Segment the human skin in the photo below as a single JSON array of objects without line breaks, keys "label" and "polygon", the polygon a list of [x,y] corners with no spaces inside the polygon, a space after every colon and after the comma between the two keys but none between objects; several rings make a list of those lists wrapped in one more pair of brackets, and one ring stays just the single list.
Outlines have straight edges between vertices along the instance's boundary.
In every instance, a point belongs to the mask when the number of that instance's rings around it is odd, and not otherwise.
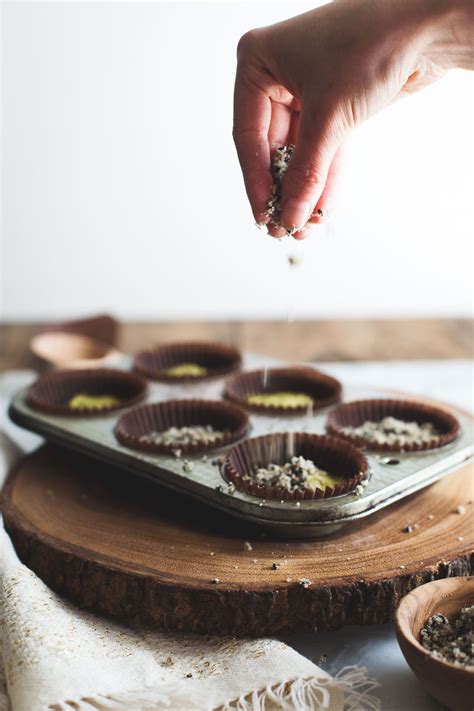
[{"label": "human skin", "polygon": [[[269,233],[278,237],[291,230],[296,238],[305,238],[309,224],[324,221],[331,212],[337,187],[344,141],[351,131],[377,112],[405,95],[418,91],[441,77],[450,68],[474,69],[474,0],[334,0],[334,2],[280,23],[247,32],[240,40],[234,98],[234,138],[248,196],[256,222],[267,225]],[[282,204],[281,226],[273,226],[265,212],[272,187],[270,171],[271,156],[276,148],[293,142],[296,147],[282,183]]]}]

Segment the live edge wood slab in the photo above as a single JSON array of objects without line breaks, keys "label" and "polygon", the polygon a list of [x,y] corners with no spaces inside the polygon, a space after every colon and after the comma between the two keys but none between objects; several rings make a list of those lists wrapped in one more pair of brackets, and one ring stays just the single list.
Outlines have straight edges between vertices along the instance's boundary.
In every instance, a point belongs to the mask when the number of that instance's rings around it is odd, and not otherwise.
[{"label": "live edge wood slab", "polygon": [[[401,596],[422,583],[440,578],[470,574],[473,566],[472,470],[467,466],[408,499],[350,527],[329,539],[285,542],[262,537],[249,528],[138,479],[130,480],[130,474],[48,445],[24,459],[8,479],[1,499],[5,524],[21,559],[53,589],[84,607],[125,620],[189,632],[261,635],[293,630],[327,630],[350,624],[384,623],[390,619]],[[407,524],[418,524],[410,534],[402,531]],[[307,589],[297,582],[304,577],[312,582]],[[455,513],[458,505],[466,507],[465,514]]]}]

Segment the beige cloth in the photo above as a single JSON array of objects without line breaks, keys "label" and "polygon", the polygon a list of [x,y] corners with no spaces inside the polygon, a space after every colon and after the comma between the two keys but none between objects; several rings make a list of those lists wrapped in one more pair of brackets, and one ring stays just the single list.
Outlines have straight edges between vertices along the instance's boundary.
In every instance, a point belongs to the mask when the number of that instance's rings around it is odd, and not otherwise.
[{"label": "beige cloth", "polygon": [[[282,642],[270,639],[251,640],[165,634],[152,629],[127,627],[79,609],[50,591],[33,572],[21,564],[2,525],[0,529],[0,711],[84,711],[101,710],[132,711],[238,709],[242,711],[268,711],[272,709],[342,711],[377,711],[381,704],[370,694],[376,683],[366,677],[366,670],[350,667],[334,678]],[[4,421],[2,456],[4,473],[21,452],[36,445],[36,439]],[[22,385],[30,376],[16,373],[3,380],[3,398]]]}]

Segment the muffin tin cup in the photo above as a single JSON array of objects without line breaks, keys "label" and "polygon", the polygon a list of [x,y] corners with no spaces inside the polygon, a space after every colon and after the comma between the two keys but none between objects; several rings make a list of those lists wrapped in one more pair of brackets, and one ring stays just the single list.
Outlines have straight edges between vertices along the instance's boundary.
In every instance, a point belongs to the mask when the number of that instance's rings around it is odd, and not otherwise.
[{"label": "muffin tin cup", "polygon": [[[185,342],[181,343],[169,344],[141,351],[134,357],[133,370],[151,380],[172,384],[191,384],[222,377],[239,369],[242,361],[241,353],[238,349],[224,344],[209,342]],[[167,369],[183,363],[194,363],[207,369],[206,375],[196,376],[173,376],[166,373]]]},{"label": "muffin tin cup", "polygon": [[[360,450],[339,439],[323,435],[317,435],[306,433],[286,433],[266,435],[246,440],[232,447],[226,454],[221,469],[223,477],[241,491],[264,499],[307,500],[325,499],[348,493],[354,490],[356,486],[366,478],[368,470],[368,460]],[[257,467],[267,467],[269,463],[283,464],[291,460],[291,456],[302,456],[313,461],[318,467],[333,475],[341,478],[341,483],[332,488],[290,491],[283,487],[264,485],[245,479],[245,475],[253,473]]]},{"label": "muffin tin cup", "polygon": [[[145,452],[167,454],[179,449],[183,453],[198,453],[220,448],[235,442],[246,435],[249,425],[248,415],[242,409],[228,403],[218,401],[189,399],[187,400],[170,400],[152,404],[147,404],[134,409],[122,415],[117,422],[114,433],[118,441],[129,448]],[[187,427],[195,425],[205,426],[210,425],[216,430],[223,431],[223,435],[217,442],[206,444],[199,443],[186,445],[176,444],[162,445],[141,441],[141,437],[152,432],[163,432],[172,427]]]},{"label": "muffin tin cup", "polygon": [[[329,413],[326,427],[329,434],[343,439],[357,446],[371,451],[386,452],[417,452],[442,447],[454,441],[460,433],[460,425],[457,419],[451,414],[439,408],[414,401],[391,399],[371,399],[350,402],[339,405]],[[359,426],[368,421],[378,422],[388,415],[404,421],[423,423],[430,422],[442,433],[429,441],[417,444],[398,445],[388,444],[378,444],[359,437],[344,433],[342,428]]]},{"label": "muffin tin cup", "polygon": [[[82,417],[99,416],[134,405],[143,400],[147,392],[147,384],[145,380],[137,375],[114,369],[91,369],[75,370],[57,371],[43,375],[27,390],[27,404],[37,410],[51,414],[75,417]],[[82,407],[72,409],[68,404],[72,397],[80,393],[85,393],[89,395],[110,395],[115,397],[120,401],[116,405],[97,408]]]},{"label": "muffin tin cup", "polygon": [[247,397],[252,394],[259,394],[277,392],[294,392],[308,394],[313,400],[312,410],[316,411],[335,403],[341,399],[342,385],[338,380],[317,370],[307,367],[294,367],[292,368],[271,368],[245,372],[235,375],[226,382],[224,395],[227,399],[237,403],[252,412],[265,415],[299,415],[308,412],[309,406],[291,407],[254,405],[247,403]]}]

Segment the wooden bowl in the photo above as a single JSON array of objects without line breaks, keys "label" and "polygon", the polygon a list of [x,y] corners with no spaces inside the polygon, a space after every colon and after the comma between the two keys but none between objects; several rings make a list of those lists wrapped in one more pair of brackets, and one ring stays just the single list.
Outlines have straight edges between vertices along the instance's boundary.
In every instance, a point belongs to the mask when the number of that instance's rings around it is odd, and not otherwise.
[{"label": "wooden bowl", "polygon": [[119,361],[121,356],[120,352],[108,344],[85,335],[63,332],[46,332],[34,336],[30,343],[30,349],[37,356],[58,368],[96,368],[115,364]]},{"label": "wooden bowl", "polygon": [[450,619],[456,616],[464,606],[474,604],[474,576],[439,579],[416,588],[402,599],[395,613],[395,628],[399,644],[407,662],[418,679],[428,693],[452,711],[472,711],[474,704],[474,671],[459,667],[432,656],[419,642],[420,631],[431,616],[436,613],[441,613]]}]

